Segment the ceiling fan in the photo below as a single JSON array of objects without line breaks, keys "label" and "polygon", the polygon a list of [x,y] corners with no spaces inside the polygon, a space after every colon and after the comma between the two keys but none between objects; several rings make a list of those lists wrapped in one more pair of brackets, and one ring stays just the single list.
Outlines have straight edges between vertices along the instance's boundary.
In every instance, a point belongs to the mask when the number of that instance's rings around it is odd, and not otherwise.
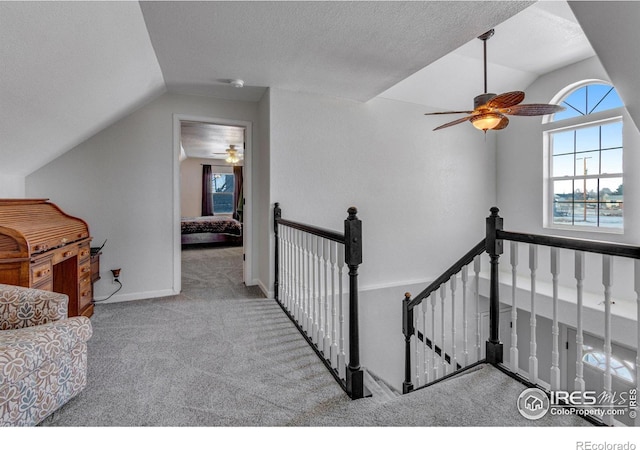
[{"label": "ceiling fan", "polygon": [[507,115],[526,116],[537,116],[550,114],[565,110],[563,106],[551,104],[521,104],[525,97],[525,93],[521,91],[515,91],[499,94],[487,93],[487,40],[494,34],[495,30],[491,29],[477,38],[483,41],[484,51],[484,93],[474,97],[474,109],[470,111],[451,111],[428,113],[424,115],[467,114],[467,116],[444,124],[434,129],[435,131],[465,122],[470,121],[474,127],[485,132],[489,130],[500,130],[506,128],[509,122]]},{"label": "ceiling fan", "polygon": [[241,150],[235,148],[235,144],[230,144],[229,147],[225,151],[225,153],[214,153],[214,155],[227,155],[225,161],[231,164],[235,164],[239,162],[243,159],[243,154],[238,152]]}]

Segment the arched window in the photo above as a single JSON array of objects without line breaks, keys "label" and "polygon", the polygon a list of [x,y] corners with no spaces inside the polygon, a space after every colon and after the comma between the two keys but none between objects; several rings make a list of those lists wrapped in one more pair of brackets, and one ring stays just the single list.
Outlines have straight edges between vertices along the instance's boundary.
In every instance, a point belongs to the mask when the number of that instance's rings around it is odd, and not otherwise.
[{"label": "arched window", "polygon": [[551,116],[545,126],[544,137],[548,163],[546,169],[548,184],[546,191],[547,218],[544,224],[549,227],[622,232],[624,224],[622,110],[623,104],[614,87],[603,82],[590,81],[569,87],[558,95],[554,102],[563,105],[566,109]]},{"label": "arched window", "polygon": [[[635,366],[633,363],[626,361],[622,361],[615,356],[611,356],[610,363],[610,373],[613,375],[631,383],[635,383],[635,378],[633,374],[635,370]],[[603,371],[606,371],[606,355],[599,351],[592,350],[584,354],[583,358],[583,362],[588,365]]]}]

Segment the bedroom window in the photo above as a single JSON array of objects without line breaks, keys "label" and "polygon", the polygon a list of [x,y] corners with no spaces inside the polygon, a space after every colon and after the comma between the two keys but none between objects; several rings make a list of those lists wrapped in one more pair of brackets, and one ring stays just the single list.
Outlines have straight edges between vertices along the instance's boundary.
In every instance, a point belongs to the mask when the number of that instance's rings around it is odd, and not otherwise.
[{"label": "bedroom window", "polygon": [[544,138],[548,164],[546,168],[548,184],[546,199],[548,212],[546,223],[547,227],[587,230],[596,230],[622,233],[624,220],[623,163],[623,125],[621,109],[623,105],[613,86],[599,83],[589,83],[575,88],[554,103],[561,103],[567,110],[554,114],[545,127]]},{"label": "bedroom window", "polygon": [[234,211],[233,205],[234,201],[234,186],[235,182],[233,174],[225,173],[212,173],[213,181],[212,185],[213,193],[212,191],[213,209],[215,214],[232,214]]}]

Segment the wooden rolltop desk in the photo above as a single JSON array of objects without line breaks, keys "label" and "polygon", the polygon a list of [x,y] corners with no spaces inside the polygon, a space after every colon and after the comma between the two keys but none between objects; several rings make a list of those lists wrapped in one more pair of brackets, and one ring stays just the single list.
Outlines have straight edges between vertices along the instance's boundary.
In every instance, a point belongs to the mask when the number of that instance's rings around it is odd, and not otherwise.
[{"label": "wooden rolltop desk", "polygon": [[87,223],[81,219],[67,215],[60,208],[44,199],[0,199],[0,283],[29,287],[67,294],[69,298],[69,317],[82,315],[89,317],[93,314],[93,298],[91,274],[91,260],[90,237]]}]

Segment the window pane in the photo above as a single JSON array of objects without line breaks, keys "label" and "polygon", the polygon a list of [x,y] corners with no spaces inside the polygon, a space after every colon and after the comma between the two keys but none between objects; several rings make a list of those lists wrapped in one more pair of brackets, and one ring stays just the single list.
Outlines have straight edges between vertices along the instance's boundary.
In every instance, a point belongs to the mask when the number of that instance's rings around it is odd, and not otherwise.
[{"label": "window pane", "polygon": [[591,127],[576,129],[576,151],[578,152],[592,150],[596,150],[600,148],[599,127]]},{"label": "window pane", "polygon": [[213,201],[214,213],[216,214],[233,213],[233,194],[221,193],[213,194]]},{"label": "window pane", "polygon": [[623,192],[623,179],[619,177],[614,178],[600,178],[600,184],[599,201],[617,201],[622,202]]},{"label": "window pane", "polygon": [[571,154],[566,155],[554,156],[552,161],[553,165],[552,174],[553,177],[570,176],[574,176],[574,156],[575,155]]},{"label": "window pane", "polygon": [[571,106],[567,106],[567,110],[565,112],[570,110],[572,111],[571,115],[566,116],[569,117],[574,117],[580,115],[584,115],[587,113],[586,108],[586,86],[585,86],[575,91],[564,99],[564,103]]},{"label": "window pane", "polygon": [[589,88],[588,100],[589,106],[589,114],[623,106],[623,104],[615,89],[611,90],[611,86],[605,85],[590,85]]},{"label": "window pane", "polygon": [[601,152],[601,174],[618,174],[623,172],[623,162],[622,147],[617,149],[607,150]]},{"label": "window pane", "polygon": [[233,192],[234,186],[234,174],[213,174],[213,188],[215,193],[224,192]]},{"label": "window pane", "polygon": [[622,122],[617,122],[601,126],[602,132],[602,149],[622,147]]},{"label": "window pane", "polygon": [[594,175],[599,174],[599,155],[600,152],[589,152],[579,153],[575,155],[575,171],[577,176],[582,175]]},{"label": "window pane", "polygon": [[554,133],[551,140],[552,152],[553,155],[565,154],[574,152],[574,130],[569,131]]},{"label": "window pane", "polygon": [[574,193],[573,184],[573,180],[557,180],[553,182],[553,192],[555,201],[564,202],[569,202],[573,201],[573,191]]},{"label": "window pane", "polygon": [[591,227],[597,227],[598,223],[597,209],[596,204],[580,202],[576,202],[574,205],[574,225],[578,226]]}]

